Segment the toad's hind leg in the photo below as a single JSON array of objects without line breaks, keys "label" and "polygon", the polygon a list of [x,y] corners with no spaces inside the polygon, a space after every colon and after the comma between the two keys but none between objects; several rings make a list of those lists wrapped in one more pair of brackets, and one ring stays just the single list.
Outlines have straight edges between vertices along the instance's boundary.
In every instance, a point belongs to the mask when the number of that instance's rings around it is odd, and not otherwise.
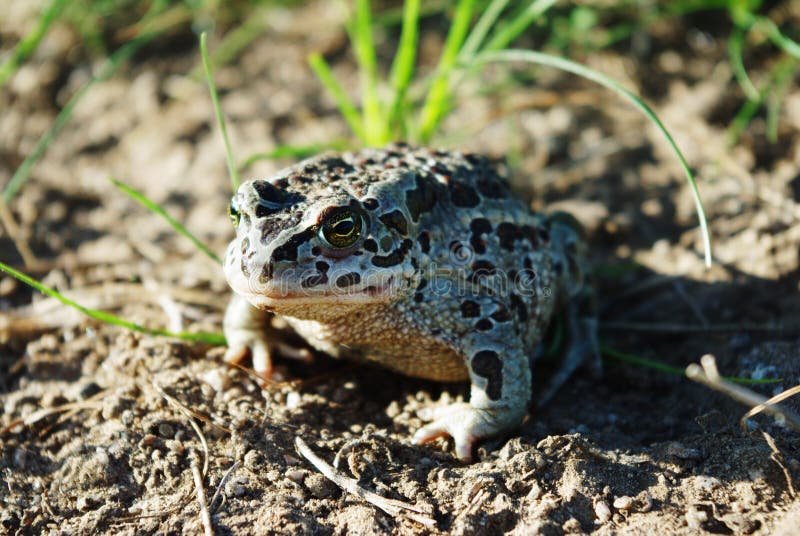
[{"label": "toad's hind leg", "polygon": [[599,347],[597,331],[598,325],[595,294],[591,287],[585,285],[579,293],[570,300],[565,309],[565,327],[566,341],[561,366],[550,380],[547,387],[536,402],[538,406],[542,406],[550,400],[579,367],[586,365],[598,377],[602,372],[602,359]]}]

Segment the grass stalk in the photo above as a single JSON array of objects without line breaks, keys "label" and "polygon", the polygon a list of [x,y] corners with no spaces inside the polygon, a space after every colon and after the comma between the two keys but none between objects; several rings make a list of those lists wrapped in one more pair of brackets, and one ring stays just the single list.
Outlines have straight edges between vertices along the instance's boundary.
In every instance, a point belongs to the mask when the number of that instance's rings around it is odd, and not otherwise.
[{"label": "grass stalk", "polygon": [[213,80],[207,48],[207,32],[202,32],[200,36],[200,49],[203,66],[216,118],[223,140],[225,148],[227,166],[233,192],[237,192],[240,182],[240,180],[233,153],[227,132],[226,124],[219,100],[218,94]]},{"label": "grass stalk", "polygon": [[510,18],[510,20],[496,32],[483,49],[485,52],[505,49],[512,42],[526,29],[536,20],[540,17],[555,4],[556,0],[535,0],[518,15]]},{"label": "grass stalk", "polygon": [[393,91],[393,98],[389,109],[388,124],[388,136],[393,132],[402,137],[406,132],[406,126],[403,118],[406,113],[406,95],[414,74],[418,39],[420,0],[405,0],[403,8],[403,21],[400,39],[390,72],[390,80]]},{"label": "grass stalk", "polygon": [[311,53],[308,58],[309,64],[323,85],[329,92],[333,98],[336,105],[348,125],[359,140],[366,143],[366,137],[361,119],[359,115],[358,111],[349,98],[343,88],[336,80],[329,66],[320,53]]},{"label": "grass stalk", "polygon": [[508,4],[510,0],[493,0],[483,13],[469,34],[459,54],[459,61],[466,61],[476,53],[480,48],[489,32],[501,14]]},{"label": "grass stalk", "polygon": [[[617,351],[608,347],[603,346],[600,351],[604,356],[624,363],[655,370],[672,375],[683,376],[686,374],[686,369],[665,364],[659,361]],[[721,378],[734,383],[745,385],[751,385],[774,384],[783,382],[783,378],[771,379],[754,379],[722,376]]]},{"label": "grass stalk", "polygon": [[73,308],[90,317],[105,323],[114,325],[145,334],[175,338],[188,341],[213,345],[224,345],[226,341],[223,334],[203,332],[174,332],[163,329],[152,329],[124,319],[108,312],[85,307],[65,296],[54,289],[46,286],[27,275],[12,268],[0,261],[0,270],[48,296],[57,300],[63,304]]},{"label": "grass stalk", "polygon": [[6,61],[0,67],[0,88],[16,72],[19,67],[36,49],[46,34],[53,22],[58,18],[65,4],[65,0],[52,0],[38,19],[35,28],[20,41]]},{"label": "grass stalk", "polygon": [[109,177],[110,182],[118,189],[138,202],[146,208],[161,217],[177,232],[189,240],[201,251],[218,264],[222,264],[222,260],[194,235],[190,232],[179,222],[173,218],[159,205],[137,190],[112,177]]},{"label": "grass stalk", "polygon": [[360,75],[363,109],[363,129],[365,136],[365,140],[368,145],[383,145],[387,140],[388,133],[382,111],[377,89],[378,81],[377,63],[374,42],[372,33],[371,8],[369,0],[356,0],[356,13],[354,22],[350,29],[351,41],[354,47]]},{"label": "grass stalk", "polygon": [[435,132],[444,117],[449,106],[450,75],[457,62],[459,52],[464,42],[470,24],[475,0],[459,0],[453,19],[435,75],[420,115],[418,136],[423,143],[428,142]]},{"label": "grass stalk", "polygon": [[575,62],[566,59],[535,51],[509,49],[495,52],[484,52],[475,56],[473,62],[464,67],[470,68],[474,65],[495,62],[524,62],[537,64],[555,68],[572,73],[597,83],[609,89],[628,100],[652,122],[662,134],[678,158],[683,169],[692,192],[698,217],[704,248],[705,264],[710,267],[712,260],[712,253],[707,222],[705,213],[694,176],[685,158],[671,135],[652,109],[639,97],[608,76]]},{"label": "grass stalk", "polygon": [[243,170],[247,168],[257,161],[278,159],[285,158],[301,159],[316,155],[322,151],[331,149],[336,150],[342,150],[347,147],[347,143],[343,141],[338,141],[327,144],[314,144],[298,146],[286,145],[279,146],[268,152],[263,152],[252,154],[239,165],[239,169]]}]

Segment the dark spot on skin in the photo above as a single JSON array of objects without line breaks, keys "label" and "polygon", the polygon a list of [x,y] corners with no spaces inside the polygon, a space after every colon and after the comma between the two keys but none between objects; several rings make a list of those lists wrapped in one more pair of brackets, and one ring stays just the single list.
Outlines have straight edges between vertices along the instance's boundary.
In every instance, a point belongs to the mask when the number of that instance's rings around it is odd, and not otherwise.
[{"label": "dark spot on skin", "polygon": [[429,253],[430,249],[430,237],[429,232],[425,231],[419,234],[418,240],[420,248],[423,253]]},{"label": "dark spot on skin", "polygon": [[436,328],[431,330],[431,335],[436,336],[441,334],[442,332],[442,330],[438,328]]},{"label": "dark spot on skin", "polygon": [[365,199],[362,203],[363,207],[368,210],[374,210],[378,208],[379,204],[377,200],[373,198],[367,198],[369,199]]},{"label": "dark spot on skin", "polygon": [[549,233],[549,229],[543,227],[539,229],[539,236],[543,242],[548,243],[550,238]]},{"label": "dark spot on skin", "polygon": [[462,317],[467,318],[474,318],[480,316],[480,304],[470,300],[466,300],[461,303],[460,308]]},{"label": "dark spot on skin", "polygon": [[493,174],[487,176],[483,176],[478,179],[476,183],[479,193],[486,197],[493,199],[501,199],[508,196],[508,187],[500,178]]},{"label": "dark spot on skin", "polygon": [[250,271],[248,266],[247,265],[244,257],[241,257],[240,266],[240,270],[245,277],[249,278],[250,274]]},{"label": "dark spot on skin", "polygon": [[288,187],[288,182],[287,178],[283,177],[272,182],[276,187],[280,189],[284,189]]},{"label": "dark spot on skin", "polygon": [[491,315],[492,319],[497,322],[507,322],[511,320],[511,316],[509,310],[503,306],[499,306]]},{"label": "dark spot on skin", "polygon": [[437,200],[436,190],[434,185],[430,179],[426,180],[417,175],[416,180],[416,188],[411,190],[406,190],[406,205],[413,221],[418,222],[421,214],[430,212],[435,205]]},{"label": "dark spot on skin", "polygon": [[242,241],[241,246],[241,252],[243,256],[246,253],[250,246],[249,238],[245,237]]},{"label": "dark spot on skin", "polygon": [[351,272],[341,276],[336,279],[336,285],[341,288],[345,288],[360,283],[361,277],[359,273],[355,272]]},{"label": "dark spot on skin", "polygon": [[423,290],[427,285],[427,281],[425,278],[421,278],[419,283],[417,286],[416,290],[419,291]]},{"label": "dark spot on skin", "polygon": [[324,284],[328,282],[328,276],[324,273],[319,273],[305,278],[301,283],[302,288],[308,288]]},{"label": "dark spot on skin", "polygon": [[288,261],[297,261],[297,251],[300,246],[310,240],[316,233],[313,228],[310,228],[293,235],[283,244],[279,246],[272,252],[271,262]]},{"label": "dark spot on skin", "polygon": [[321,273],[326,273],[329,269],[329,264],[323,261],[318,261],[317,260],[316,265],[317,270]]},{"label": "dark spot on skin", "polygon": [[382,215],[378,218],[385,225],[390,228],[395,230],[403,236],[408,236],[408,228],[406,219],[402,212],[398,210],[393,211]]},{"label": "dark spot on skin", "polygon": [[490,233],[492,229],[491,224],[486,218],[476,218],[470,222],[470,228],[472,235],[470,239],[470,243],[476,254],[483,254],[486,250],[486,243],[482,236],[482,235]]},{"label": "dark spot on skin", "polygon": [[369,238],[364,241],[363,245],[364,249],[372,253],[376,253],[378,250],[378,245],[373,238]]},{"label": "dark spot on skin", "polygon": [[274,266],[272,262],[267,262],[264,266],[260,275],[259,276],[259,282],[264,283],[272,279],[274,271]]},{"label": "dark spot on skin", "polygon": [[291,206],[300,200],[300,197],[295,194],[291,194],[277,187],[269,181],[261,180],[255,180],[252,184],[259,198],[255,210],[255,217],[262,218],[271,215]]},{"label": "dark spot on skin", "polygon": [[414,243],[409,239],[405,239],[398,248],[393,251],[389,255],[383,256],[379,256],[377,255],[372,258],[372,264],[379,267],[389,267],[401,264],[406,254]]},{"label": "dark spot on skin", "polygon": [[484,218],[474,218],[470,223],[470,229],[473,233],[478,234],[483,234],[490,233],[492,229],[491,224],[488,219]]},{"label": "dark spot on skin", "polygon": [[533,267],[531,258],[529,257],[525,257],[523,261],[523,265],[525,269],[532,270]]},{"label": "dark spot on skin", "polygon": [[313,246],[311,251],[312,255],[317,256],[318,256],[321,254],[321,250],[319,246]]},{"label": "dark spot on skin", "polygon": [[385,251],[389,251],[392,248],[393,244],[393,240],[389,236],[385,236],[381,238],[380,243],[381,250]]},{"label": "dark spot on skin", "polygon": [[511,305],[512,309],[514,309],[519,321],[523,323],[528,320],[528,313],[527,308],[523,300],[515,293],[510,294]]},{"label": "dark spot on skin", "polygon": [[470,186],[458,183],[450,183],[448,187],[453,204],[458,207],[467,208],[472,208],[477,207],[480,203],[480,198],[475,190]]},{"label": "dark spot on skin", "polygon": [[478,321],[474,326],[476,330],[481,331],[488,331],[493,328],[493,324],[491,320],[485,318]]},{"label": "dark spot on skin", "polygon": [[557,276],[561,276],[563,273],[563,265],[561,261],[560,260],[556,260],[553,264],[553,269],[555,273]]},{"label": "dark spot on skin", "polygon": [[255,190],[261,200],[270,203],[280,206],[282,205],[286,197],[286,192],[283,190],[278,188],[273,184],[264,180],[257,180],[252,183]]},{"label": "dark spot on skin", "polygon": [[490,400],[496,401],[500,399],[502,395],[502,364],[497,353],[490,350],[484,350],[476,353],[471,360],[471,367],[474,373],[487,379],[486,393]]},{"label": "dark spot on skin", "polygon": [[527,225],[522,227],[522,232],[525,237],[529,242],[533,248],[538,248],[540,243],[540,234],[535,227],[529,226]]},{"label": "dark spot on skin", "polygon": [[414,301],[417,303],[419,303],[423,301],[424,299],[424,294],[419,292],[416,292],[413,297]]},{"label": "dark spot on skin", "polygon": [[482,272],[488,274],[492,274],[496,272],[496,268],[494,264],[487,260],[483,259],[479,259],[474,261],[470,264],[470,269],[476,272]]},{"label": "dark spot on skin", "polygon": [[319,161],[319,165],[327,168],[334,169],[337,173],[341,173],[345,174],[352,173],[356,169],[352,166],[339,157],[331,157]]},{"label": "dark spot on skin", "polygon": [[501,248],[505,249],[512,252],[514,248],[514,242],[520,235],[518,227],[511,223],[503,222],[497,226],[496,233],[499,239]]},{"label": "dark spot on skin", "polygon": [[410,260],[412,266],[415,270],[419,268],[419,266],[417,258],[413,257]]}]

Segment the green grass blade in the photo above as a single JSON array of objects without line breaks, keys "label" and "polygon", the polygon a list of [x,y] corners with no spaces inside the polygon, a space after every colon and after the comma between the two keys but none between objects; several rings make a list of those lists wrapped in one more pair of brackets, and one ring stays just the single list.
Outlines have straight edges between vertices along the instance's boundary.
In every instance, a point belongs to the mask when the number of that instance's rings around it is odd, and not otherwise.
[{"label": "green grass blade", "polygon": [[444,116],[449,105],[450,89],[450,74],[456,63],[457,58],[467,33],[473,12],[474,0],[459,0],[438,66],[420,116],[419,127],[419,137],[422,142],[428,142],[435,132]]},{"label": "green grass blade", "polygon": [[789,58],[786,65],[776,76],[775,82],[766,100],[767,115],[766,120],[766,126],[767,138],[773,143],[778,142],[778,131],[780,115],[780,110],[787,92],[792,82],[793,75],[797,68],[797,61],[793,58]]},{"label": "green grass blade", "polygon": [[52,0],[42,13],[37,22],[36,27],[21,40],[14,49],[10,56],[0,67],[0,86],[3,86],[10,76],[14,73],[30,54],[34,52],[54,21],[56,20],[65,4],[65,0]]},{"label": "green grass blade", "polygon": [[694,176],[685,158],[673,138],[660,120],[649,106],[636,95],[611,78],[599,72],[578,63],[555,56],[535,51],[510,49],[501,51],[481,53],[474,57],[473,63],[469,64],[466,68],[490,62],[524,62],[538,64],[555,68],[572,73],[597,83],[624,97],[656,125],[678,158],[691,188],[699,221],[704,247],[705,262],[707,266],[711,266],[712,254],[709,232],[705,213]]},{"label": "green grass blade", "polygon": [[94,76],[71,97],[59,113],[50,129],[41,137],[32,151],[17,169],[3,191],[3,198],[6,203],[10,202],[27,179],[36,163],[41,159],[49,145],[57,136],[69,120],[75,107],[89,90],[97,83],[105,80],[112,76],[120,66],[136,53],[140,48],[153,39],[156,35],[152,33],[145,33],[122,46],[109,57],[98,73]]},{"label": "green grass blade", "polygon": [[387,133],[377,89],[377,80],[378,76],[376,55],[372,31],[370,0],[356,0],[356,14],[351,33],[351,40],[353,44],[360,74],[363,111],[363,126],[367,145],[383,145],[386,141]]},{"label": "green grass blade", "polygon": [[237,191],[240,183],[240,180],[228,135],[225,120],[222,111],[216,87],[213,81],[207,47],[207,32],[202,32],[200,36],[200,49],[203,66],[216,118],[223,140],[225,148],[227,165],[233,193]]},{"label": "green grass blade", "polygon": [[796,59],[800,59],[800,44],[785,36],[774,22],[768,18],[763,16],[756,16],[751,13],[747,13],[741,17],[736,17],[742,19],[736,21],[737,25],[748,27],[762,31],[770,41],[783,51]]},{"label": "green grass blade", "polygon": [[[649,359],[634,355],[620,352],[605,346],[601,348],[601,352],[604,356],[626,363],[667,373],[672,375],[685,376],[685,368],[671,366],[658,361]],[[735,383],[746,385],[776,384],[783,382],[783,378],[771,379],[760,379],[760,380],[744,378],[721,376],[722,379]]]},{"label": "green grass blade", "polygon": [[342,87],[336,80],[330,68],[320,53],[311,53],[308,58],[309,64],[325,88],[329,91],[335,102],[340,112],[351,129],[356,136],[361,142],[366,144],[367,141],[359,113],[347,95]]},{"label": "green grass blade", "polygon": [[746,97],[750,100],[755,100],[760,97],[759,92],[751,80],[747,72],[743,62],[742,50],[745,33],[743,29],[737,27],[733,30],[728,43],[729,61],[735,76]]},{"label": "green grass blade", "polygon": [[246,169],[254,163],[258,161],[279,159],[284,158],[290,158],[297,159],[310,157],[328,149],[337,150],[342,150],[346,148],[348,144],[343,140],[325,144],[315,144],[300,146],[285,145],[279,146],[268,152],[257,153],[250,156],[239,166],[240,170]]},{"label": "green grass blade", "polygon": [[393,91],[393,96],[388,118],[389,136],[393,134],[401,139],[405,135],[403,118],[406,107],[406,95],[414,74],[418,39],[420,0],[405,0],[403,8],[403,20],[400,40],[391,69],[390,79]]},{"label": "green grass blade", "polygon": [[490,4],[483,13],[469,34],[459,54],[460,60],[466,60],[474,55],[479,49],[491,29],[510,0],[492,0]]},{"label": "green grass blade", "polygon": [[174,230],[188,239],[200,250],[217,263],[222,265],[222,260],[203,243],[180,223],[173,218],[160,206],[140,192],[110,176],[109,179],[114,186],[138,202],[152,212],[162,217]]},{"label": "green grass blade", "polygon": [[145,327],[107,312],[85,307],[70,299],[53,289],[46,286],[25,274],[14,269],[0,261],[0,270],[48,296],[57,300],[63,304],[73,308],[90,317],[103,322],[150,335],[171,337],[194,342],[199,342],[212,345],[224,345],[226,341],[223,334],[203,332],[174,332],[163,329],[153,329]]},{"label": "green grass blade", "polygon": [[513,17],[511,21],[506,24],[496,32],[486,45],[483,50],[488,51],[502,50],[512,42],[536,20],[555,4],[556,0],[534,0],[518,17]]}]

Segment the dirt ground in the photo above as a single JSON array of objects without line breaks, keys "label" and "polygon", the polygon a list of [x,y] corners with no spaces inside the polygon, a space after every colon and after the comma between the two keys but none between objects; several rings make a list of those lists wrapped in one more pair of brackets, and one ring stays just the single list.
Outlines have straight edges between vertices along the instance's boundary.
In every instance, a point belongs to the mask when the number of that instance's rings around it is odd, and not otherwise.
[{"label": "dirt ground", "polygon": [[[549,405],[537,409],[515,434],[483,442],[472,465],[459,464],[445,440],[421,448],[410,444],[420,410],[467,394],[467,386],[422,382],[316,355],[313,364],[280,360],[281,380],[263,389],[249,372],[223,364],[222,349],[137,334],[89,320],[5,276],[0,283],[0,534],[197,534],[203,530],[192,469],[208,465],[204,484],[215,534],[564,534],[797,534],[800,526],[800,446],[797,433],[769,416],[755,416],[744,434],[737,421],[748,409],[686,378],[608,359],[601,379],[580,372]],[[682,368],[710,352],[724,375],[748,378],[782,378],[783,382],[752,388],[769,396],[800,383],[800,254],[800,92],[794,83],[781,110],[778,142],[767,142],[763,112],[752,122],[739,144],[728,149],[724,130],[744,100],[726,60],[726,26],[698,31],[698,18],[658,24],[637,43],[578,58],[640,92],[654,106],[697,172],[715,246],[715,264],[706,270],[692,199],[674,154],[649,122],[616,96],[584,80],[543,69],[532,82],[489,98],[478,89],[531,72],[494,67],[477,83],[465,83],[440,145],[509,156],[517,188],[538,209],[556,206],[572,211],[588,227],[600,296],[603,345]],[[145,192],[219,253],[234,234],[225,211],[230,193],[223,148],[205,86],[187,75],[200,63],[195,43],[184,36],[151,44],[115,77],[92,88],[9,207],[40,265],[27,271],[87,306],[102,308],[147,326],[219,332],[228,291],[221,269],[155,216],[112,187],[111,175]],[[235,149],[239,158],[283,144],[324,143],[346,136],[346,127],[304,61],[310,51],[323,50],[354,94],[358,78],[330,2],[274,13],[263,36],[216,76]],[[0,91],[0,184],[5,184],[65,103],[92,72],[69,29],[56,26],[32,59]],[[296,452],[297,436],[329,464],[340,453],[338,472],[377,494],[416,506],[423,513],[391,515],[340,489]],[[30,12],[15,3],[0,20],[0,43],[6,52],[31,24]],[[422,62],[430,67],[442,38],[432,22],[422,36]],[[5,229],[0,237],[0,259],[21,268],[22,260]],[[265,177],[291,161],[259,161],[244,176]],[[536,387],[544,386],[553,365],[536,369]]]}]

